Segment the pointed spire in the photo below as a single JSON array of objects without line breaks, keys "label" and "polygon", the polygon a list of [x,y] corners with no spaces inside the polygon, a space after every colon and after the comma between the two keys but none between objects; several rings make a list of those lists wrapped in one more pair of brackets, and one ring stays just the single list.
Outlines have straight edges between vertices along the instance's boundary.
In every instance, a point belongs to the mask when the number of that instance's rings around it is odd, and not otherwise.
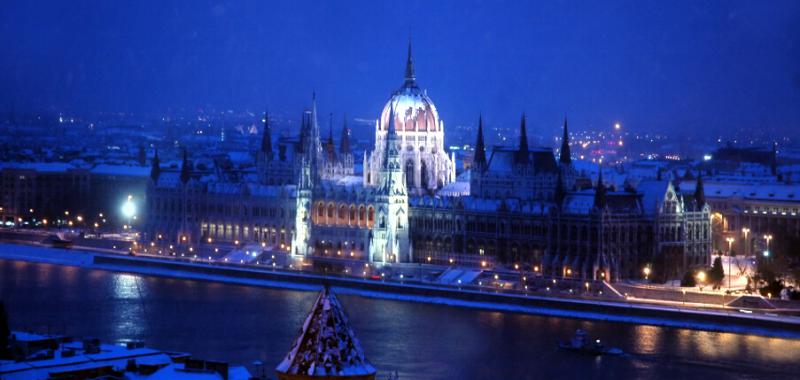
[{"label": "pointed spire", "polygon": [[704,191],[704,187],[702,178],[702,174],[699,174],[697,179],[696,186],[694,194],[694,197],[698,210],[702,209],[706,202]]},{"label": "pointed spire", "polygon": [[349,142],[350,135],[350,131],[347,125],[347,118],[345,114],[343,121],[342,133],[340,141],[340,154],[351,154],[350,145],[350,140]]},{"label": "pointed spire", "polygon": [[408,47],[408,51],[407,62],[405,72],[405,86],[410,87],[416,86],[415,80],[416,80],[412,54],[412,46],[410,38],[409,40]]},{"label": "pointed spire", "polygon": [[594,203],[595,208],[600,209],[604,209],[607,203],[606,190],[605,183],[604,185],[602,174],[602,166],[599,166],[599,173],[595,192]]},{"label": "pointed spire", "polygon": [[529,155],[527,136],[526,125],[526,116],[524,112],[522,115],[520,129],[520,136],[519,149],[517,153],[517,163],[523,165],[528,165]]},{"label": "pointed spire", "polygon": [[473,163],[476,167],[485,168],[486,162],[486,156],[484,140],[483,132],[483,128],[482,115],[479,115],[479,121],[478,130],[474,156]]},{"label": "pointed spire", "polygon": [[329,117],[329,133],[328,140],[326,144],[326,151],[328,160],[331,162],[335,161],[336,157],[336,153],[335,148],[333,137],[333,114],[331,113]]},{"label": "pointed spire", "polygon": [[385,169],[389,169],[389,156],[394,153],[391,151],[395,149],[393,145],[398,137],[396,132],[395,123],[394,105],[392,105],[390,109],[389,120],[389,124],[387,129],[386,142],[384,153],[383,166]]},{"label": "pointed spire", "polygon": [[159,176],[160,178],[160,160],[158,155],[158,151],[156,148],[155,153],[155,154],[152,160],[150,176],[153,181],[157,183]]},{"label": "pointed spire", "polygon": [[559,160],[560,163],[568,165],[571,164],[571,154],[569,142],[568,126],[567,122],[567,118],[565,117],[563,129],[563,134]]},{"label": "pointed spire", "polygon": [[180,175],[180,179],[183,184],[187,183],[190,178],[190,165],[187,156],[187,151],[185,147],[183,150],[183,156],[181,170]]},{"label": "pointed spire", "polygon": [[267,158],[271,160],[273,155],[273,150],[271,138],[271,131],[269,119],[269,114],[267,110],[264,117],[264,125],[261,146],[261,151]]}]

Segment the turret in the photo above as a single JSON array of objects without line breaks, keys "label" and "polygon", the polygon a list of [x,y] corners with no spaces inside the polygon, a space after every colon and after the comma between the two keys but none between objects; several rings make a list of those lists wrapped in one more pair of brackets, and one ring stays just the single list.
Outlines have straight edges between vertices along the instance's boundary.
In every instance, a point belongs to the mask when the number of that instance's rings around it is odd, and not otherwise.
[{"label": "turret", "polygon": [[340,142],[340,146],[339,153],[343,155],[351,154],[350,141],[349,142],[350,136],[350,131],[347,125],[347,119],[345,115],[343,122],[342,132]]},{"label": "turret", "polygon": [[606,192],[607,190],[603,182],[602,171],[602,167],[599,167],[599,173],[595,192],[594,203],[594,207],[599,210],[601,210],[605,208],[607,204],[607,199]]},{"label": "turret", "polygon": [[326,157],[329,163],[333,163],[336,159],[336,152],[333,137],[333,114],[330,114],[329,127],[329,134],[328,139],[326,145]]},{"label": "turret", "polygon": [[473,159],[473,167],[480,170],[484,170],[487,164],[486,159],[485,142],[484,144],[483,127],[482,116],[479,116],[479,122],[478,127],[477,138],[475,147],[475,151]]},{"label": "turret", "polygon": [[160,162],[158,154],[158,150],[156,148],[154,156],[152,160],[151,167],[150,176],[153,181],[153,182],[157,182],[160,175],[161,170],[160,167]]},{"label": "turret", "polygon": [[407,62],[405,72],[405,81],[404,86],[409,87],[416,87],[415,76],[415,72],[413,64],[412,49],[411,41],[409,39]]},{"label": "turret", "polygon": [[566,117],[565,116],[563,131],[562,143],[560,152],[559,161],[562,164],[568,165],[571,164],[571,154],[569,142],[568,126]]},{"label": "turret", "polygon": [[517,158],[516,163],[520,165],[527,165],[529,158],[529,153],[527,137],[526,124],[526,117],[524,112],[521,119],[520,130],[520,135],[519,148],[517,154]]}]

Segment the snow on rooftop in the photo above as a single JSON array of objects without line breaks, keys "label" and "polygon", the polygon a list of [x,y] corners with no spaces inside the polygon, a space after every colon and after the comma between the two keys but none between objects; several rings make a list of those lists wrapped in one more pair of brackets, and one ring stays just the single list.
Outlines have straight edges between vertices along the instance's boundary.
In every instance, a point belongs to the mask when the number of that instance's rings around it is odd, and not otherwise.
[{"label": "snow on rooftop", "polygon": [[343,308],[333,293],[326,287],[320,293],[303,325],[299,336],[286,356],[275,370],[280,373],[297,375],[318,376],[357,376],[374,375],[376,370],[366,358],[362,347],[349,323]]},{"label": "snow on rooftop", "polygon": [[101,164],[91,169],[91,174],[106,175],[115,175],[135,177],[142,177],[144,178],[149,177],[151,168],[148,166],[120,165]]}]

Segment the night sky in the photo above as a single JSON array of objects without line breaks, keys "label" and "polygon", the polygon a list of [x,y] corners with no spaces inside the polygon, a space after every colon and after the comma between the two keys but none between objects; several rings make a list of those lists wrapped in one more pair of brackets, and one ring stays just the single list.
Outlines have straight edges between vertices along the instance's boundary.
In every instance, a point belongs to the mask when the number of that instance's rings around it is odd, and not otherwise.
[{"label": "night sky", "polygon": [[0,13],[0,111],[87,113],[123,111],[150,114],[190,114],[202,109],[271,110],[298,115],[316,89],[321,113],[349,114],[352,118],[375,119],[391,92],[402,84],[407,42],[412,38],[419,84],[429,92],[447,126],[474,123],[481,111],[490,124],[515,126],[524,110],[533,128],[556,128],[566,114],[577,127],[607,128],[617,121],[638,132],[702,132],[764,127],[781,134],[796,134],[800,127],[800,0],[782,1],[651,1],[601,2],[553,1],[526,4],[522,1],[350,1],[222,2],[182,1],[4,1]]}]

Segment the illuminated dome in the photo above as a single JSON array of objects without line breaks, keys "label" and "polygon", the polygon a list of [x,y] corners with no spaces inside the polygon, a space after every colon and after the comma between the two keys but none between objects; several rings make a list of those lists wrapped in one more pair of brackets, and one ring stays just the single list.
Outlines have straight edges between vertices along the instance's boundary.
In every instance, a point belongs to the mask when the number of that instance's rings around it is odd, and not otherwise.
[{"label": "illuminated dome", "polygon": [[407,81],[403,86],[395,92],[387,102],[381,114],[381,119],[380,128],[384,130],[388,129],[390,110],[393,106],[395,110],[395,124],[398,134],[403,135],[403,131],[415,131],[419,132],[438,131],[440,126],[439,116],[435,106],[431,100],[424,91],[417,87],[415,83]]},{"label": "illuminated dome", "polygon": [[455,159],[444,150],[444,125],[435,106],[424,90],[420,89],[416,82],[410,43],[405,73],[405,80],[402,86],[392,94],[375,123],[375,149],[369,156],[364,158],[364,183],[369,186],[377,185],[385,149],[387,132],[390,124],[390,114],[394,114],[394,125],[401,142],[400,152],[407,188],[411,194],[428,194],[455,180]]}]

